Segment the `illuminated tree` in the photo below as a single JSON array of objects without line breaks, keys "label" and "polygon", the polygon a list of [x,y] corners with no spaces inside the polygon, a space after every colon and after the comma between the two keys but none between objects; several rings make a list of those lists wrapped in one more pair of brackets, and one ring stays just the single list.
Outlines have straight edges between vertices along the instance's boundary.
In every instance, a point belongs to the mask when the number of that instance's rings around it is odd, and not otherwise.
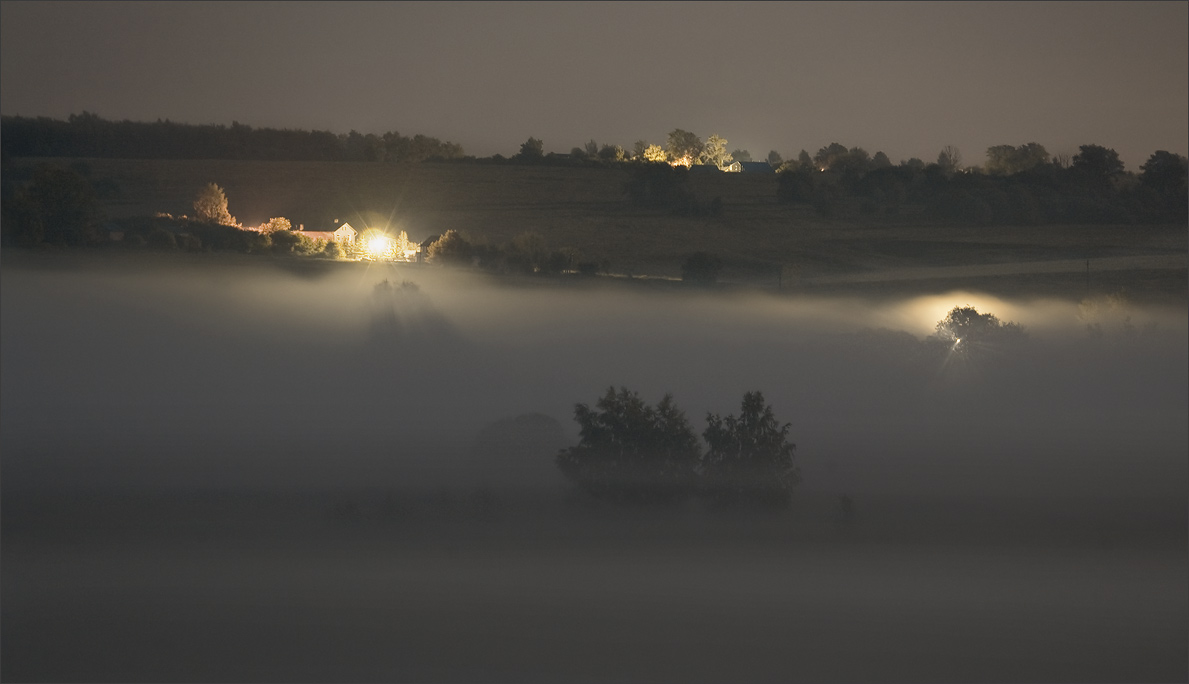
[{"label": "illuminated tree", "polygon": [[799,470],[793,463],[795,445],[787,440],[791,424],[778,422],[760,392],[749,392],[744,395],[739,416],[729,415],[724,419],[715,414],[707,414],[707,426],[703,436],[709,448],[702,458],[700,467],[705,495],[713,502],[725,505],[747,505],[777,508],[785,507],[790,503],[792,489],[800,480]]},{"label": "illuminated tree", "polygon": [[275,217],[260,226],[260,232],[267,234],[270,234],[282,230],[287,231],[292,229],[292,224],[287,218],[281,217]]},{"label": "illuminated tree", "polygon": [[232,226],[238,225],[234,217],[229,214],[227,198],[223,189],[215,183],[209,183],[202,191],[194,202],[193,207],[199,220],[211,223]]},{"label": "illuminated tree", "polygon": [[956,307],[947,313],[936,325],[934,338],[949,345],[955,350],[967,353],[988,344],[1020,341],[1026,337],[1023,327],[1013,322],[1004,323],[992,313],[979,313],[975,307],[966,307]]},{"label": "illuminated tree", "polygon": [[394,241],[394,248],[397,254],[403,258],[404,254],[412,249],[412,244],[409,239],[406,231],[402,230],[398,234]]},{"label": "illuminated tree", "polygon": [[651,162],[664,162],[668,161],[668,153],[663,148],[658,145],[649,145],[644,151],[644,159]]},{"label": "illuminated tree", "polygon": [[707,140],[698,159],[699,163],[711,165],[722,168],[729,164],[733,161],[732,156],[726,151],[727,140],[713,133]]},{"label": "illuminated tree", "polygon": [[704,146],[700,138],[693,133],[680,129],[676,129],[668,135],[666,150],[672,163],[690,166],[700,157]]},{"label": "illuminated tree", "polygon": [[427,255],[427,262],[437,264],[470,265],[472,258],[473,251],[471,243],[464,238],[456,230],[449,230],[436,241],[430,245]]},{"label": "illuminated tree", "polygon": [[574,483],[593,495],[618,501],[644,503],[680,501],[692,494],[696,486],[696,468],[700,453],[697,437],[682,412],[667,394],[655,407],[647,405],[636,393],[621,387],[618,393],[611,386],[593,409],[584,403],[575,406],[574,418],[581,428],[579,445],[559,451],[556,460],[558,467]]}]

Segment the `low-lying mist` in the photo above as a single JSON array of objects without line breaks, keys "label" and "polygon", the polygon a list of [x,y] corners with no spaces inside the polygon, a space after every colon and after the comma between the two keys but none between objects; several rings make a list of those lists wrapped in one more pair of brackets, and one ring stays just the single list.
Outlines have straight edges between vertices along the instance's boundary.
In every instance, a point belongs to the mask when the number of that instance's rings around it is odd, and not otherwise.
[{"label": "low-lying mist", "polygon": [[[70,270],[20,263],[7,265],[2,274],[3,469],[5,490],[114,486],[309,488],[406,485],[564,487],[549,450],[578,439],[571,413],[576,402],[592,403],[610,386],[627,386],[652,403],[669,392],[700,433],[707,413],[737,413],[743,392],[760,389],[780,420],[790,422],[805,491],[923,496],[1146,497],[1185,498],[1188,444],[1187,312],[1136,306],[1116,297],[1083,302],[1003,301],[974,293],[938,294],[897,302],[700,290],[627,284],[502,282],[460,272],[409,266],[376,265],[295,272],[261,261],[180,262],[155,264],[114,263]],[[1025,343],[942,353],[924,341],[949,309],[968,304],[1026,327]],[[528,452],[487,444],[511,419],[530,414],[522,423],[541,437]]]}]

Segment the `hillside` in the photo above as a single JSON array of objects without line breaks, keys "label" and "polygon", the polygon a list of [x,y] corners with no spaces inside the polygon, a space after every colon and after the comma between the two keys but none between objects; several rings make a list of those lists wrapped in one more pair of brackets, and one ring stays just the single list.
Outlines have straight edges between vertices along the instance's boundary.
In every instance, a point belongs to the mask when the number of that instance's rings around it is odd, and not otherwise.
[{"label": "hillside", "polygon": [[[633,206],[623,189],[630,173],[624,169],[462,164],[390,165],[358,162],[291,162],[86,159],[92,180],[109,179],[119,189],[102,202],[107,216],[117,218],[161,212],[184,214],[203,185],[213,181],[226,189],[232,214],[247,225],[282,215],[309,228],[326,228],[339,218],[356,226],[406,230],[413,240],[454,229],[474,240],[502,243],[525,231],[540,232],[549,248],[575,247],[585,259],[609,262],[612,272],[677,278],[682,260],[695,250],[716,253],[728,264],[723,279],[761,286],[830,289],[920,287],[919,281],[928,279],[930,288],[961,286],[974,277],[977,285],[1011,294],[1079,295],[1087,290],[1085,260],[1091,260],[1091,290],[1111,292],[1124,290],[1161,299],[1186,299],[1186,234],[1184,226],[946,226],[909,211],[895,219],[864,217],[856,207],[844,207],[835,219],[823,219],[812,208],[777,203],[775,174],[690,174],[691,187],[699,198],[721,198],[723,210],[720,217],[679,217],[662,210]],[[79,160],[15,159],[11,168],[20,175],[40,163],[69,164]]]}]

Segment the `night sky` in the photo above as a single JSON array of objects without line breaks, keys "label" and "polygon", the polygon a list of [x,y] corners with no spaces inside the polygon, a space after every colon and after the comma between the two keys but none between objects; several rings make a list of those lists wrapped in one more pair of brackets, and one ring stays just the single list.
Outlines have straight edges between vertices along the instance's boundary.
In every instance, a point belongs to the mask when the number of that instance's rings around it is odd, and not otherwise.
[{"label": "night sky", "polygon": [[674,127],[728,138],[728,150],[744,148],[760,159],[773,148],[787,156],[835,142],[886,153],[894,162],[916,156],[931,162],[944,145],[956,145],[968,164],[981,164],[988,146],[1038,141],[1052,153],[1075,154],[1082,143],[1113,147],[1133,171],[1158,148],[1185,155],[1189,146],[1189,3],[690,3],[626,4],[541,3],[100,3],[2,3],[2,114],[61,118],[87,110],[109,119],[154,120],[383,133],[425,134],[460,143],[469,155],[514,154],[529,135],[543,139],[546,151],[566,151],[591,139],[630,148],[637,139],[659,144]]}]

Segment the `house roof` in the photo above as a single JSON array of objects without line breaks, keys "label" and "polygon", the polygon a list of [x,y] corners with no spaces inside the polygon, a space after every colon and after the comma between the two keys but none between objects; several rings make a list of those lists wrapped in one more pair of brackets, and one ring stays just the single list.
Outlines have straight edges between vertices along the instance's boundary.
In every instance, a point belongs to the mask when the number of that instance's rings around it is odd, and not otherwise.
[{"label": "house roof", "polygon": [[743,172],[773,173],[774,171],[773,167],[766,161],[748,161],[746,162],[739,162]]}]

